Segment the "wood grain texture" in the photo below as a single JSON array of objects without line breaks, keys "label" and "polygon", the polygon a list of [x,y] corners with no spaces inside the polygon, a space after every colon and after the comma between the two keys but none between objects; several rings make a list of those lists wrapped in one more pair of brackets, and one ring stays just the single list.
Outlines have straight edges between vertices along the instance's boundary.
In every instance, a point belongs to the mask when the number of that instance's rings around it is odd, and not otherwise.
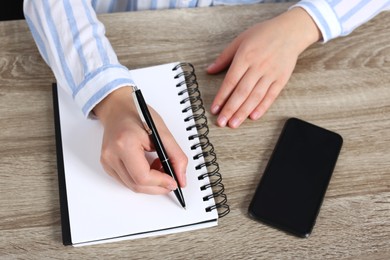
[{"label": "wood grain texture", "polygon": [[[51,88],[54,77],[39,55],[25,21],[0,22],[0,259],[220,259],[390,259],[390,253],[390,33],[390,13],[383,13],[345,37],[323,44],[315,44],[303,53],[288,84],[266,115],[256,122],[248,120],[238,129],[219,128],[214,125],[216,118],[207,112],[210,121],[210,138],[215,147],[232,213],[221,219],[217,227],[171,235],[78,248],[62,247],[60,220]],[[131,69],[176,61],[186,61],[194,64],[207,111],[224,77],[224,73],[213,76],[205,74],[205,69],[233,38],[253,23],[270,18],[286,10],[289,4],[265,4],[252,6],[153,11],[104,15],[100,17],[106,28],[107,34],[122,63]],[[247,207],[272,151],[284,122],[289,117],[298,117],[340,133],[344,139],[344,145],[312,236],[308,239],[298,239],[253,221],[247,215]]]}]

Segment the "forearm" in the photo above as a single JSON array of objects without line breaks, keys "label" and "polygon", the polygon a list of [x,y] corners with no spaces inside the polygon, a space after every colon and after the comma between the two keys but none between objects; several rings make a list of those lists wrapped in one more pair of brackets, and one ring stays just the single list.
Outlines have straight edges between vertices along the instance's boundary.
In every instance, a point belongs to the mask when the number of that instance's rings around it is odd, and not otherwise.
[{"label": "forearm", "polygon": [[382,11],[386,10],[390,10],[390,0],[372,0],[362,1],[340,0],[302,0],[291,8],[300,7],[306,10],[306,11],[313,19],[321,32],[323,43],[338,37],[347,35],[353,31],[354,29],[368,21]]},{"label": "forearm", "polygon": [[98,103],[106,96],[114,90],[123,86],[133,84],[129,71],[119,63],[117,57],[105,35],[105,30],[103,24],[98,21],[96,14],[91,5],[90,1],[71,0],[65,1],[42,1],[24,0],[24,10],[25,16],[39,50],[42,56],[53,72],[59,85],[65,88],[73,97],[86,116],[90,113],[94,106]]}]

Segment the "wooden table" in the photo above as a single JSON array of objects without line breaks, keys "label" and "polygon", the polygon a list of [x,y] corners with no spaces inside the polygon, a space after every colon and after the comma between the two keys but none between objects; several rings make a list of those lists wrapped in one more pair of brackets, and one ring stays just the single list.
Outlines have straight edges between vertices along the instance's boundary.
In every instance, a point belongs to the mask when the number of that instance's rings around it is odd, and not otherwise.
[{"label": "wooden table", "polygon": [[[0,28],[0,259],[105,259],[109,258],[142,259],[284,259],[288,258],[303,259],[345,258],[356,259],[390,259],[390,20],[390,13],[383,13],[355,31],[348,37],[337,39],[324,45],[316,44],[302,54],[287,86],[265,116],[256,122],[248,120],[238,129],[218,128],[215,124],[216,118],[208,113],[210,121],[210,138],[216,149],[231,210],[230,214],[221,219],[217,227],[165,236],[76,248],[62,246],[61,234],[51,87],[54,78],[50,70],[40,57],[27,26],[24,21],[1,22]],[[254,23],[277,15],[287,8],[287,4],[265,4],[250,6],[130,13],[102,15],[101,19],[106,25],[107,33],[122,63],[131,69],[174,61],[186,61],[195,64],[203,97],[208,110],[225,74],[210,76],[205,73],[205,68],[237,34]],[[313,233],[309,239],[296,238],[251,220],[247,215],[248,205],[273,149],[285,119],[295,116],[340,133],[344,139],[344,145]]]}]

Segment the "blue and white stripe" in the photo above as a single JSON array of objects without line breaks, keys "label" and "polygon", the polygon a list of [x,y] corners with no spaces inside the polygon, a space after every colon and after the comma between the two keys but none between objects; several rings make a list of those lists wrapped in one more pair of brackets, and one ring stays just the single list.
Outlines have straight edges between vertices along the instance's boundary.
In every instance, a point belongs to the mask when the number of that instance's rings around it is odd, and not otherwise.
[{"label": "blue and white stripe", "polygon": [[340,36],[345,36],[351,33],[355,29],[375,16],[380,12],[384,10],[390,10],[390,0],[302,0],[291,8],[293,8],[298,6],[305,9],[311,16],[321,31],[323,38],[323,43]]},{"label": "blue and white stripe", "polygon": [[[114,51],[105,35],[105,29],[103,25],[97,18],[96,13],[132,11],[152,9],[185,8],[219,5],[251,4],[265,2],[287,2],[291,0],[65,0],[61,1],[55,0],[24,0],[24,11],[26,19],[39,50],[43,58],[51,68],[59,85],[65,88],[79,106],[84,115],[88,116],[95,105],[114,90],[123,86],[134,84],[128,69],[120,64]],[[292,7],[302,7],[310,14],[322,33],[324,42],[340,36],[347,35],[357,27],[370,19],[383,10],[390,10],[390,0],[302,0]]]}]

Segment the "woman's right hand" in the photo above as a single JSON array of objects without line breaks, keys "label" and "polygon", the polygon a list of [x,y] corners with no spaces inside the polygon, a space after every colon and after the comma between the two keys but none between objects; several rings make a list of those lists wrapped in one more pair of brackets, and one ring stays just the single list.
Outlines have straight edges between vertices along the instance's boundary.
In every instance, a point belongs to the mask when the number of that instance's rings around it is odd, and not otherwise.
[{"label": "woman's right hand", "polygon": [[[154,151],[154,145],[142,124],[136,109],[132,96],[132,87],[123,87],[114,91],[99,103],[93,110],[104,126],[104,132],[101,155],[101,163],[105,171],[113,177],[135,192],[151,194],[165,194],[177,188],[177,185],[173,178],[163,172],[161,164],[157,158],[150,166],[145,156],[145,151]],[[181,187],[185,187],[186,183],[186,170],[188,159],[177,143],[159,115],[150,107],[149,108],[153,119],[177,177]]]}]

